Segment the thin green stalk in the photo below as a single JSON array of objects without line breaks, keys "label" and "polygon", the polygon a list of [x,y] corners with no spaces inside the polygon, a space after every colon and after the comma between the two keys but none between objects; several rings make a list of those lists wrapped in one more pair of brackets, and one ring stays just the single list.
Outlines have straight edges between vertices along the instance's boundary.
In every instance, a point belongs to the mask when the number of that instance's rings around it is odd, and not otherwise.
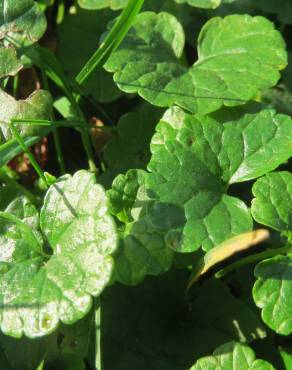
[{"label": "thin green stalk", "polygon": [[246,257],[241,259],[218,271],[215,275],[216,278],[222,278],[224,277],[231,272],[236,270],[246,265],[255,263],[260,261],[264,259],[270,258],[280,254],[285,254],[291,252],[292,252],[292,245],[288,245],[286,246],[262,252],[252,255]]},{"label": "thin green stalk", "polygon": [[23,151],[26,153],[31,163],[38,175],[43,181],[46,186],[49,187],[46,177],[43,171],[32,154],[27,147],[23,140],[18,131],[14,125],[12,121],[10,124],[10,127],[14,137],[18,142]]},{"label": "thin green stalk", "polygon": [[13,79],[13,96],[16,97],[17,95],[19,80],[19,75],[16,75]]},{"label": "thin green stalk", "polygon": [[102,66],[113,52],[120,44],[128,32],[131,27],[136,16],[140,11],[144,3],[144,0],[129,0],[127,5],[109,33],[102,44],[100,46],[88,61],[76,77],[75,80],[78,84],[82,86],[88,79],[94,70],[98,67]]},{"label": "thin green stalk", "polygon": [[20,229],[27,233],[27,235],[30,235],[31,237],[32,244],[36,243],[38,246],[42,247],[39,241],[36,237],[34,233],[32,232],[31,227],[18,218],[14,215],[7,212],[2,212],[1,210],[0,214],[0,218],[7,220],[13,223],[19,227],[19,229]]},{"label": "thin green stalk", "polygon": [[[53,136],[54,142],[57,158],[58,164],[62,175],[66,173],[65,163],[63,154],[60,142],[60,139],[58,131],[57,124],[56,127],[53,131]],[[44,88],[48,91],[50,91],[47,75],[46,76],[44,65],[42,69],[41,67],[42,81],[43,79]],[[54,114],[53,117],[51,118],[54,118]]]},{"label": "thin green stalk", "polygon": [[[91,171],[96,172],[96,168],[94,158],[93,150],[90,141],[90,136],[88,130],[86,129],[87,123],[81,110],[72,91],[70,82],[65,74],[61,65],[55,55],[47,49],[39,47],[35,50],[37,50],[38,54],[41,59],[41,65],[38,63],[41,69],[45,68],[45,72],[50,79],[63,91],[70,101],[76,117],[80,119],[84,126],[80,130],[81,138],[87,156],[89,168]],[[36,63],[38,59],[37,57]]]},{"label": "thin green stalk", "polygon": [[5,172],[0,169],[0,181],[7,185],[8,185],[12,186],[18,190],[30,200],[30,202],[36,205],[40,204],[36,196],[33,194],[27,189],[20,184],[15,180],[8,176]]},{"label": "thin green stalk", "polygon": [[76,120],[77,121],[66,120],[54,121],[50,120],[36,119],[13,118],[12,120],[13,124],[18,125],[40,126],[45,127],[83,127],[82,121]]},{"label": "thin green stalk", "polygon": [[83,145],[87,155],[88,160],[89,170],[95,173],[97,172],[97,170],[94,159],[94,154],[92,148],[91,137],[89,132],[87,128],[88,125],[85,118],[83,113],[80,108],[77,102],[74,97],[73,101],[71,101],[72,107],[73,108],[76,115],[81,121],[83,125],[81,132],[81,137]]},{"label": "thin green stalk", "polygon": [[[20,119],[16,118],[18,119],[12,119],[12,122],[16,125],[29,125],[34,126],[51,127],[80,128],[84,128],[84,124],[79,120],[68,120],[52,121],[48,120],[30,119]],[[105,131],[116,132],[117,128],[113,126],[114,127],[105,126],[101,126],[97,128]],[[89,130],[90,130],[97,127],[93,124],[89,124],[85,127]]]}]

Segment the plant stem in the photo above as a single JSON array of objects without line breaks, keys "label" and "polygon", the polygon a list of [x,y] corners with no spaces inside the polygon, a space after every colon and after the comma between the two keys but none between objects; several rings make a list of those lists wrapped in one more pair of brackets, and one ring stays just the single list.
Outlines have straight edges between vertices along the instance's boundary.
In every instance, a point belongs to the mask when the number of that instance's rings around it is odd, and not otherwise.
[{"label": "plant stem", "polygon": [[80,108],[72,91],[70,82],[65,74],[61,65],[55,55],[47,49],[38,46],[37,50],[39,58],[36,59],[36,63],[40,58],[41,63],[37,62],[41,70],[45,70],[45,72],[50,79],[63,91],[70,101],[75,115],[81,122],[83,126],[80,130],[81,137],[84,148],[87,156],[89,168],[91,171],[96,172],[96,167],[95,165],[93,152],[90,141],[90,137],[89,133],[87,129],[87,123],[83,114]]},{"label": "plant stem", "polygon": [[11,214],[7,212],[2,212],[1,210],[0,215],[0,219],[4,219],[13,223],[30,236],[31,238],[32,243],[36,243],[39,247],[42,247],[39,241],[36,237],[34,233],[32,231],[30,226],[25,223],[20,219],[12,214]]},{"label": "plant stem", "polygon": [[13,135],[18,142],[23,151],[26,153],[31,163],[38,175],[43,181],[46,186],[49,187],[49,185],[48,183],[45,175],[38,163],[32,154],[27,147],[23,140],[18,131],[14,125],[12,121],[10,124],[10,126],[11,130],[13,134]]},{"label": "plant stem", "polygon": [[288,245],[286,246],[262,252],[242,258],[242,259],[231,264],[225,268],[222,269],[218,271],[215,275],[216,278],[222,278],[231,272],[240,268],[246,265],[255,263],[260,261],[264,259],[273,257],[277,255],[292,252],[292,245]]},{"label": "plant stem", "polygon": [[[16,125],[29,125],[33,126],[52,127],[57,126],[55,127],[84,128],[84,124],[79,120],[63,120],[55,121],[39,119],[31,119],[15,118],[11,121]],[[111,132],[116,132],[117,130],[118,129],[114,126],[99,126],[98,129]],[[88,123],[86,127],[89,131],[90,130],[97,127],[95,126],[97,125]]]},{"label": "plant stem", "polygon": [[73,96],[73,100],[71,100],[72,107],[74,110],[76,116],[80,119],[84,126],[82,127],[81,132],[81,137],[83,145],[87,155],[89,168],[92,172],[96,173],[97,171],[96,164],[95,166],[94,156],[91,143],[90,134],[87,128],[87,123],[83,113],[79,106],[77,102],[78,98],[78,95],[75,99]]},{"label": "plant stem", "polygon": [[[57,159],[59,166],[61,174],[65,174],[66,172],[64,157],[62,151],[61,145],[60,143],[60,139],[57,127],[53,130],[53,135],[55,148],[57,156]],[[47,75],[46,76],[44,65],[42,69],[41,67],[41,73],[44,86],[44,88],[48,91],[50,91]],[[53,119],[55,118],[53,113],[52,112]]]}]

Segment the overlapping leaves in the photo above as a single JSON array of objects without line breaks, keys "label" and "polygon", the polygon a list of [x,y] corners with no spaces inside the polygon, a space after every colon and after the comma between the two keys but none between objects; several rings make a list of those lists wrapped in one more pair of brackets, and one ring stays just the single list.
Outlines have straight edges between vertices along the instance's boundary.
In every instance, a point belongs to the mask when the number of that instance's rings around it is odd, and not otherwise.
[{"label": "overlapping leaves", "polygon": [[21,61],[18,55],[19,49],[30,46],[39,40],[45,32],[46,26],[46,19],[43,13],[39,10],[38,5],[34,0],[1,0],[0,3],[0,78],[10,75],[15,75],[23,66]]},{"label": "overlapping leaves", "polygon": [[255,98],[259,92],[275,85],[280,77],[279,71],[287,65],[287,58],[284,42],[279,32],[274,29],[273,24],[263,17],[252,17],[248,15],[236,15],[228,16],[223,19],[218,17],[209,20],[201,30],[198,41],[198,61],[189,68],[180,61],[183,54],[185,38],[183,29],[175,17],[167,13],[160,13],[144,12],[137,17],[132,29],[118,49],[111,57],[104,67],[109,71],[114,72],[114,78],[119,88],[128,93],[137,93],[152,104],[163,107],[168,107],[174,104],[178,105],[192,112],[208,113],[217,110],[224,105],[229,106],[241,105],[247,101]]},{"label": "overlapping leaves", "polygon": [[[60,320],[68,325],[80,319],[88,312],[91,306],[91,296],[98,296],[110,279],[113,267],[113,262],[110,256],[116,248],[116,233],[113,221],[107,213],[106,200],[104,190],[100,186],[95,184],[93,175],[81,170],[72,177],[69,176],[51,186],[47,193],[40,214],[40,224],[41,230],[52,251],[52,255],[48,254],[49,250],[24,221],[12,214],[6,223],[7,237],[11,237],[8,226],[14,224],[19,239],[24,239],[29,245],[30,254],[23,257],[23,251],[16,248],[18,240],[14,244],[10,244],[11,253],[1,253],[1,263],[5,265],[0,280],[1,291],[0,296],[0,324],[2,332],[11,336],[20,337],[24,334],[29,337],[39,337],[54,331]],[[1,250],[5,252],[2,245]]]},{"label": "overlapping leaves", "polygon": [[152,106],[148,104],[144,104],[135,112],[131,112],[126,114],[121,117],[117,125],[117,134],[108,142],[103,151],[103,156],[106,163],[109,168],[99,178],[102,184],[107,185],[111,185],[113,180],[118,174],[123,173],[132,168],[139,169],[145,169],[150,159],[150,142],[155,130],[155,126],[163,114],[163,110]]},{"label": "overlapping leaves", "polygon": [[[173,108],[166,113],[156,129],[151,145],[152,157],[148,165],[150,173],[133,171],[116,179],[109,194],[112,204],[112,213],[128,226],[122,242],[129,241],[128,233],[135,238],[130,245],[120,248],[120,253],[125,252],[119,261],[124,264],[123,271],[130,272],[126,281],[135,282],[137,275],[128,271],[137,270],[143,276],[152,252],[150,246],[159,230],[159,244],[161,253],[170,249],[181,252],[192,252],[201,247],[206,251],[234,236],[251,230],[253,226],[252,218],[246,205],[239,199],[226,194],[229,184],[253,179],[275,168],[291,156],[292,150],[291,144],[292,132],[291,119],[284,115],[277,115],[273,110],[264,110],[258,113],[244,115],[239,121],[232,121],[222,124],[209,117],[186,114],[178,108]],[[150,232],[151,238],[146,239],[147,231]]]},{"label": "overlapping leaves", "polygon": [[[152,141],[152,157],[148,167],[151,172],[148,181],[148,189],[152,190],[153,196],[161,201],[174,203],[184,207],[187,221],[182,235],[172,241],[173,231],[169,236],[169,242],[179,242],[176,248],[181,251],[191,251],[197,249],[201,245],[207,250],[234,235],[247,231],[252,228],[252,221],[246,206],[241,201],[226,194],[226,187],[230,184],[253,179],[273,169],[290,157],[292,152],[291,141],[291,119],[283,115],[276,115],[272,110],[265,110],[258,113],[244,115],[239,121],[220,124],[209,117],[185,115],[176,110],[172,110],[174,114],[168,113],[157,127],[157,132]],[[265,130],[258,131],[261,126],[265,126]]]},{"label": "overlapping leaves", "polygon": [[[13,136],[10,127],[11,119],[15,118],[46,119],[51,119],[52,107],[52,99],[49,93],[43,90],[39,90],[30,95],[26,100],[17,100],[0,89],[0,145],[0,166],[4,165],[15,156],[20,153],[22,149],[17,141]],[[31,146],[40,140],[40,138],[48,134],[53,129],[49,127],[42,127],[27,125],[19,125],[16,127],[25,142],[27,146]]]},{"label": "overlapping leaves", "polygon": [[[85,9],[92,10],[100,9],[108,7],[110,7],[114,10],[117,10],[122,8],[126,5],[127,1],[128,0],[78,0],[78,2],[79,6]],[[219,6],[221,2],[221,0],[173,0],[180,4],[181,3],[186,3],[192,6],[202,8],[215,8]]]}]

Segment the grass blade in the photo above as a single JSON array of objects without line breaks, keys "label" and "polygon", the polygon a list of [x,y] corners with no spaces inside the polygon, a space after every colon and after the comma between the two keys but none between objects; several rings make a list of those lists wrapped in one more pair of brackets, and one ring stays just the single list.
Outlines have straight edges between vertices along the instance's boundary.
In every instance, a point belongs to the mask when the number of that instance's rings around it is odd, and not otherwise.
[{"label": "grass blade", "polygon": [[79,85],[83,85],[88,79],[92,73],[97,67],[101,67],[107,60],[115,49],[118,47],[130,29],[135,18],[141,9],[144,3],[144,0],[129,0],[129,1],[126,7],[103,42],[97,50],[88,61],[76,77],[75,80]]}]

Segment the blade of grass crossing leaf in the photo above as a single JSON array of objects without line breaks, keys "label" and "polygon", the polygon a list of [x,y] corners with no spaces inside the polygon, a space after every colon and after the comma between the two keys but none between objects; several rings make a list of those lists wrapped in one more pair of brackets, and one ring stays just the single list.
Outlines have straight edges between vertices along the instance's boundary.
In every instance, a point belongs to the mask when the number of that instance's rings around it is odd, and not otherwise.
[{"label": "blade of grass crossing leaf", "polygon": [[46,186],[49,187],[46,177],[44,173],[40,167],[36,160],[32,154],[29,150],[24,141],[18,132],[16,128],[13,123],[12,121],[10,124],[10,127],[14,137],[18,142],[23,151],[26,153],[31,163],[38,175],[43,181]]},{"label": "blade of grass crossing leaf", "polygon": [[38,245],[41,247],[39,240],[36,237],[32,231],[29,225],[28,225],[24,222],[23,222],[18,218],[12,214],[11,214],[7,212],[2,212],[1,210],[0,214],[0,218],[4,219],[13,223],[20,229],[25,231],[27,236],[30,239],[32,247],[34,245]]},{"label": "blade of grass crossing leaf", "polygon": [[288,245],[286,246],[285,246],[270,250],[259,253],[243,258],[218,271],[215,275],[216,278],[222,278],[233,271],[234,271],[246,265],[255,263],[279,255],[283,254],[292,253],[292,245]]},{"label": "blade of grass crossing leaf", "polygon": [[[16,139],[11,139],[0,146],[0,167],[6,165],[9,161],[22,152],[22,147],[21,147]],[[41,138],[47,136],[52,130],[48,127],[47,129],[43,130],[42,134],[38,136],[27,137],[23,139],[24,142],[27,147],[30,147],[35,144],[38,143]]]},{"label": "blade of grass crossing leaf", "polygon": [[96,68],[103,65],[112,53],[120,44],[128,32],[136,16],[139,12],[144,4],[144,0],[129,0],[128,4],[107,36],[104,41],[97,50],[88,61],[76,77],[75,80],[79,85],[83,85],[87,80],[95,69]]},{"label": "blade of grass crossing leaf", "polygon": [[[30,125],[34,126],[51,127],[59,127],[78,128],[83,128],[84,126],[81,120],[68,120],[52,121],[48,120],[28,119],[12,119],[12,122],[16,125]],[[102,126],[104,127],[99,127],[100,130],[111,131],[117,131],[116,127],[112,127]],[[92,124],[88,124],[86,128],[89,130],[93,128],[96,128],[96,125]]]},{"label": "blade of grass crossing leaf", "polygon": [[199,262],[189,280],[187,287],[187,292],[201,275],[205,274],[208,270],[220,262],[222,262],[236,253],[240,252],[249,248],[265,240],[270,236],[268,230],[262,229],[249,232],[238,235],[226,241],[214,248],[209,251]]}]

